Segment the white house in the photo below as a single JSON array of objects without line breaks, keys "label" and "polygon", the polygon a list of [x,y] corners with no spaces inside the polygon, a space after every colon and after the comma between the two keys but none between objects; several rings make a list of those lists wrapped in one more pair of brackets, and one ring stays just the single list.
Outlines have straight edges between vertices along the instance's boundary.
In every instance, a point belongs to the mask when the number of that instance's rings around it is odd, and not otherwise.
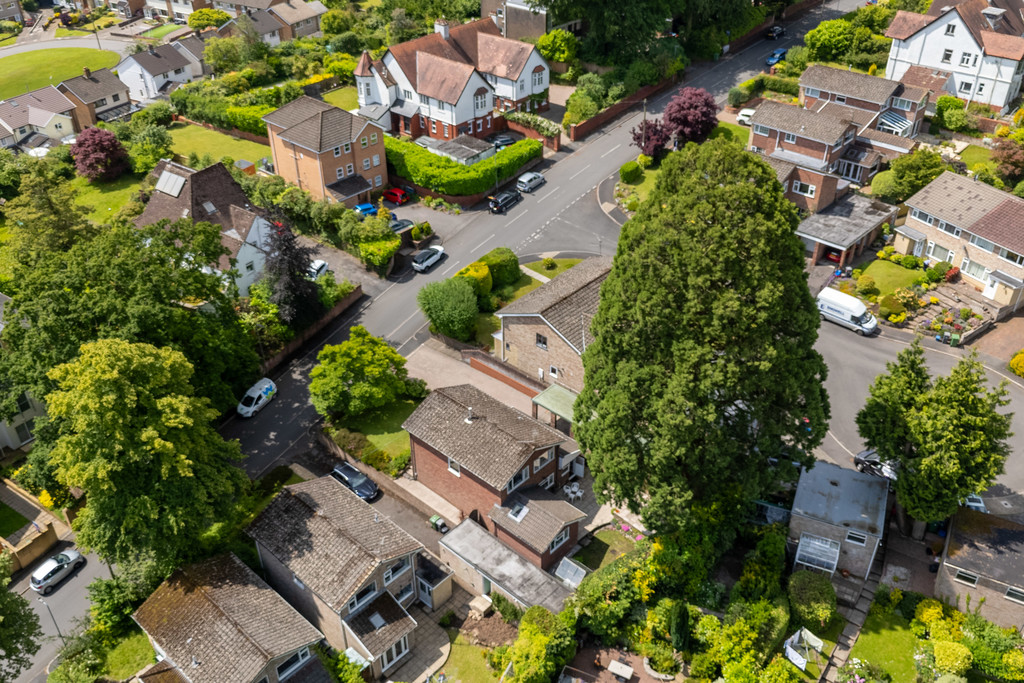
[{"label": "white house", "polygon": [[204,35],[188,35],[169,44],[175,49],[188,61],[189,65],[188,69],[193,79],[199,79],[213,72],[204,62],[205,40],[216,35],[212,31]]},{"label": "white house", "polygon": [[949,86],[957,96],[969,102],[979,102],[1004,113],[1020,92],[1024,65],[1024,0],[936,0],[926,15],[898,11],[885,35],[893,39],[886,68],[886,78],[900,80],[910,67],[919,66],[951,73]]},{"label": "white house", "polygon": [[148,50],[129,56],[119,63],[116,70],[120,79],[128,86],[130,96],[137,101],[154,99],[167,94],[179,85],[194,80],[189,59],[172,45],[165,44],[157,46],[150,46]]},{"label": "white house", "polygon": [[[19,145],[23,148],[48,147],[75,134],[75,105],[52,85],[15,96],[0,102],[0,144],[7,146]],[[5,129],[12,134],[7,134]]]}]

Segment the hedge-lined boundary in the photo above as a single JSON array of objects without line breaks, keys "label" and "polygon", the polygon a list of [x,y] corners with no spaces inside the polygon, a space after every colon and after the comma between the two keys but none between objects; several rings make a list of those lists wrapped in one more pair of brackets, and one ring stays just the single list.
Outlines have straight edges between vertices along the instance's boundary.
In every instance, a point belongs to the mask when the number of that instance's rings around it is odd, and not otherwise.
[{"label": "hedge-lined boundary", "polygon": [[541,156],[543,152],[543,143],[531,139],[521,140],[490,157],[470,166],[466,166],[428,151],[413,142],[386,136],[384,140],[388,164],[396,175],[407,179],[413,183],[444,195],[455,196],[475,195],[485,192],[516,173],[523,166],[530,161]]}]

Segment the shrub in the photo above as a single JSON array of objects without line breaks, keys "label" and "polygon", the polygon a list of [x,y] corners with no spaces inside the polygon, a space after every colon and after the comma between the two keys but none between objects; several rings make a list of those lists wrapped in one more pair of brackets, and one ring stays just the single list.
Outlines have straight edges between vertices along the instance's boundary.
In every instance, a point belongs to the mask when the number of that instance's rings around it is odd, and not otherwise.
[{"label": "shrub", "polygon": [[443,628],[448,628],[452,626],[455,621],[456,615],[454,611],[449,609],[449,610],[445,612],[439,620],[439,625]]},{"label": "shrub", "polygon": [[900,325],[906,321],[907,317],[907,312],[896,314],[891,314],[888,318],[889,322],[895,325]]},{"label": "shrub", "polygon": [[415,143],[388,136],[384,138],[388,165],[394,168],[395,174],[416,184],[439,193],[456,196],[477,194],[488,190],[498,182],[510,177],[531,160],[541,156],[544,147],[540,141],[527,139],[519,141],[489,158],[470,166],[465,166],[427,151]]},{"label": "shrub", "polygon": [[636,161],[629,161],[622,165],[619,170],[619,175],[622,182],[631,184],[639,182],[643,176],[643,171]]},{"label": "shrub", "polygon": [[542,266],[544,270],[555,270],[557,267],[557,263],[554,258],[548,257],[543,259]]},{"label": "shrub", "polygon": [[558,137],[561,132],[560,127],[555,123],[545,118],[531,112],[520,112],[511,110],[500,114],[506,119],[518,123],[547,137]]},{"label": "shrub", "polygon": [[861,275],[859,279],[857,279],[857,292],[863,295],[866,295],[878,292],[874,278],[869,275]]},{"label": "shrub", "polygon": [[803,570],[792,574],[789,583],[789,598],[794,617],[802,624],[817,627],[824,627],[836,614],[836,594],[827,576],[814,572]]},{"label": "shrub", "polygon": [[1024,377],[1024,348],[1016,353],[1010,361],[1009,368],[1013,373],[1021,377]]},{"label": "shrub", "polygon": [[719,669],[718,663],[714,655],[708,651],[694,656],[690,664],[690,678],[714,680],[718,677]]},{"label": "shrub", "polygon": [[770,529],[746,557],[739,581],[733,586],[730,601],[747,601],[751,602],[764,598],[772,599],[782,593],[781,580],[785,565],[786,535]]},{"label": "shrub", "polygon": [[650,167],[653,162],[653,157],[643,154],[639,154],[636,160],[641,169],[645,170]]},{"label": "shrub", "polygon": [[493,282],[491,274],[487,264],[482,261],[476,261],[471,263],[456,273],[453,277],[466,279],[472,286],[475,294],[479,297],[483,297],[489,294],[493,286]]},{"label": "shrub", "polygon": [[901,265],[905,268],[910,269],[914,269],[920,267],[920,261],[919,257],[909,254],[902,256],[901,261]]},{"label": "shrub", "polygon": [[501,645],[494,649],[487,655],[488,659],[488,663],[491,669],[496,672],[503,672],[508,665],[511,659],[510,645]]},{"label": "shrub", "polygon": [[900,614],[909,621],[914,619],[918,605],[927,598],[923,594],[912,591],[905,591],[902,599],[898,607]]},{"label": "shrub", "polygon": [[493,592],[490,596],[494,608],[502,617],[505,622],[510,624],[518,622],[523,617],[523,611],[501,594],[497,592]]},{"label": "shrub", "polygon": [[490,272],[494,290],[518,282],[522,274],[519,265],[519,259],[511,249],[506,247],[498,247],[485,254],[479,261],[485,264]]},{"label": "shrub", "polygon": [[750,93],[738,87],[733,87],[728,92],[728,104],[733,107],[738,107],[750,99]]},{"label": "shrub", "polygon": [[970,668],[972,661],[972,655],[969,649],[961,643],[946,641],[936,641],[934,645],[935,664],[937,671],[941,673],[964,674]]},{"label": "shrub", "polygon": [[472,286],[465,278],[451,278],[446,280],[430,283],[421,289],[417,296],[418,304],[437,333],[445,335],[461,341],[469,341],[475,328],[478,306],[477,299]]},{"label": "shrub", "polygon": [[879,304],[881,309],[885,309],[889,311],[890,314],[894,314],[903,313],[905,310],[905,306],[899,302],[893,294],[889,294],[882,298]]}]

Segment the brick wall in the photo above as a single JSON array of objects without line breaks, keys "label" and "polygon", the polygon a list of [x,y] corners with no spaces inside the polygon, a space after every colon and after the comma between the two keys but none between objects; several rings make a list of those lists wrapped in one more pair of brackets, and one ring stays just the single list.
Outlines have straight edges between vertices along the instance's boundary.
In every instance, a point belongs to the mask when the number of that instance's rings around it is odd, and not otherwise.
[{"label": "brick wall", "polygon": [[80,132],[85,128],[91,126],[95,126],[97,119],[95,112],[95,106],[90,104],[86,104],[61,84],[56,87],[70,101],[75,105],[72,118],[75,132]]},{"label": "brick wall", "polygon": [[[1024,605],[1008,600],[1005,596],[1008,586],[991,580],[986,577],[980,577],[977,585],[973,587],[955,580],[956,568],[943,563],[940,567],[935,585],[935,596],[946,600],[964,610],[968,608],[968,595],[970,599],[970,610],[979,609],[981,616],[1002,627],[1020,629],[1024,624]],[[1014,586],[1023,590],[1024,586]]]},{"label": "brick wall", "polygon": [[870,570],[874,552],[878,544],[878,537],[867,535],[866,546],[860,546],[846,541],[846,530],[827,523],[794,514],[790,517],[789,530],[789,538],[798,543],[802,532],[839,541],[840,545],[840,553],[836,570],[847,569],[856,578],[866,578]]},{"label": "brick wall", "polygon": [[[503,360],[532,378],[538,379],[549,385],[557,383],[577,393],[583,390],[583,366],[581,356],[567,343],[545,322],[539,317],[501,317],[504,346],[502,356]],[[546,337],[546,350],[537,345],[537,334]],[[557,370],[557,377],[553,377],[549,371],[553,365]]]},{"label": "brick wall", "polygon": [[[813,213],[826,208],[837,199],[838,177],[818,173],[797,167],[791,175],[786,197],[798,207]],[[792,191],[796,180],[815,186],[815,197],[810,197]]]},{"label": "brick wall", "polygon": [[494,535],[500,540],[514,550],[522,557],[545,571],[555,564],[575,547],[578,537],[578,523],[574,523],[569,527],[570,533],[569,539],[553,551],[546,550],[541,554],[504,528],[500,526],[495,526]]},{"label": "brick wall", "polygon": [[[647,98],[671,88],[682,78],[682,74],[677,74],[656,84],[641,88],[625,99],[607,108],[591,118],[579,123],[570,126],[569,137],[572,141],[579,141],[605,124],[616,118],[632,107],[640,104]],[[611,71],[611,66],[606,69]]]}]

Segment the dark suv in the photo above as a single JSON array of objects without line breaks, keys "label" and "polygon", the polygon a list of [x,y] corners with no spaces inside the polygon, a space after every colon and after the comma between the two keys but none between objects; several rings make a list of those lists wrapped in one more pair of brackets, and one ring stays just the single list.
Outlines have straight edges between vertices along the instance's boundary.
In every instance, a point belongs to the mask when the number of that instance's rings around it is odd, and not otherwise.
[{"label": "dark suv", "polygon": [[351,490],[360,498],[366,501],[371,501],[379,495],[379,491],[377,485],[349,463],[345,462],[335,466],[330,475]]},{"label": "dark suv", "polygon": [[491,213],[503,213],[523,199],[520,192],[516,190],[507,190],[489,198],[489,208]]}]

